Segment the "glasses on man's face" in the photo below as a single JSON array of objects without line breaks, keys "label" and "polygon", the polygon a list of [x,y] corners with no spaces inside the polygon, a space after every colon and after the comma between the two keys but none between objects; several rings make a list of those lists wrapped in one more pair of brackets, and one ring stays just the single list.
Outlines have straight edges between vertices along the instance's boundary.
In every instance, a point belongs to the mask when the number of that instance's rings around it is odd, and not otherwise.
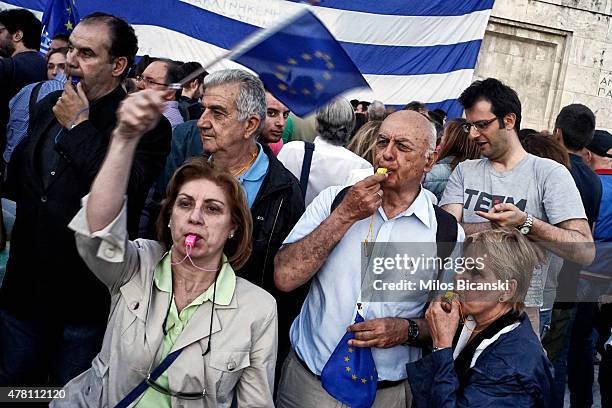
[{"label": "glasses on man's face", "polygon": [[153,84],[161,86],[167,87],[170,85],[169,84],[157,82],[152,80],[152,79],[142,76],[136,76],[136,78],[135,78],[137,82],[145,82],[145,84],[149,85]]},{"label": "glasses on man's face", "polygon": [[472,127],[474,127],[479,132],[484,130],[491,124],[499,118],[495,117],[489,120],[484,120],[473,122],[467,122],[462,125],[463,129],[466,133],[470,133]]}]

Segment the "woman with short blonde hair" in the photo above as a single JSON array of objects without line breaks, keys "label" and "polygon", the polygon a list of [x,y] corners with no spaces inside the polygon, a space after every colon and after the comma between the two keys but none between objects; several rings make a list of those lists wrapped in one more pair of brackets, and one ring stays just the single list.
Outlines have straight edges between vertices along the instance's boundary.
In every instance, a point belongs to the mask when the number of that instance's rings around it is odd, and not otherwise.
[{"label": "woman with short blonde hair", "polygon": [[408,377],[416,407],[454,407],[489,406],[498,408],[543,407],[548,405],[553,383],[552,367],[524,311],[524,301],[534,268],[543,261],[543,256],[535,246],[516,229],[494,229],[467,236],[464,246],[465,261],[471,263],[470,267],[455,277],[456,291],[448,293],[441,299],[430,303],[426,315],[433,343],[433,353],[420,360],[407,365]]}]

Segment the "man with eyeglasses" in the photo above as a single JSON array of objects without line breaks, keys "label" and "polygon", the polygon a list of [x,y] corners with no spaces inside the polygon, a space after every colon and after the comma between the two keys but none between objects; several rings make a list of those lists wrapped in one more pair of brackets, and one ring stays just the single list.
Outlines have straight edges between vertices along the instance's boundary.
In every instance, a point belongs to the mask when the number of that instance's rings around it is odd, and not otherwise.
[{"label": "man with eyeglasses", "polygon": [[[37,104],[33,110],[27,138],[13,152],[7,171],[5,194],[16,202],[18,211],[13,230],[7,272],[0,290],[0,386],[61,386],[91,366],[91,361],[100,349],[109,313],[110,297],[107,287],[94,277],[78,254],[73,231],[66,226],[81,208],[81,200],[88,192],[108,149],[111,132],[117,122],[116,111],[127,95],[120,84],[138,49],[136,36],[132,27],[122,19],[103,13],[94,13],[81,20],[70,35],[70,49],[67,56],[67,75],[81,78],[76,88],[67,80],[62,91],[52,92]],[[158,125],[144,136],[137,149],[128,186],[128,230],[131,238],[136,238],[139,217],[148,190],[161,170],[170,146],[171,129],[167,120],[163,118]]]},{"label": "man with eyeglasses", "polygon": [[136,78],[137,82],[137,87],[141,90],[147,89],[166,90],[163,95],[165,102],[165,107],[163,113],[170,123],[173,129],[184,121],[179,109],[179,103],[177,99],[177,92],[167,87],[171,83],[176,83],[180,81],[182,76],[181,63],[167,59],[157,59],[149,64],[142,74]]},{"label": "man with eyeglasses", "polygon": [[[516,92],[496,79],[490,78],[482,81],[476,81],[462,93],[459,99],[465,109],[467,121],[465,128],[471,138],[480,148],[484,158],[460,163],[451,174],[440,204],[447,211],[454,215],[463,225],[467,235],[497,227],[514,227],[533,241],[537,241],[545,248],[566,259],[581,264],[590,264],[594,257],[593,241],[579,192],[568,170],[561,164],[529,154],[521,146],[518,136],[521,120],[521,104]],[[543,292],[550,261],[550,252],[546,262],[535,270],[525,302],[534,331],[539,335],[539,309],[543,303]]]}]

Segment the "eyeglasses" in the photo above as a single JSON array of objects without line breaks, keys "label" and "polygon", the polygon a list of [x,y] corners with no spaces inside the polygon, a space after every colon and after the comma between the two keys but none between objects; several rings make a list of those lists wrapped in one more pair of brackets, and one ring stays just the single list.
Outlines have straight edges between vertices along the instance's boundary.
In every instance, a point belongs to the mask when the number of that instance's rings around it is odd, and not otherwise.
[{"label": "eyeglasses", "polygon": [[168,87],[169,85],[169,84],[157,82],[145,77],[140,75],[141,76],[136,76],[135,78],[137,82],[141,82],[144,81],[147,85],[153,84],[161,86]]},{"label": "eyeglasses", "polygon": [[489,120],[484,120],[473,122],[467,122],[461,126],[466,133],[470,133],[472,127],[474,127],[479,132],[486,129],[493,122],[499,118],[495,117]]}]

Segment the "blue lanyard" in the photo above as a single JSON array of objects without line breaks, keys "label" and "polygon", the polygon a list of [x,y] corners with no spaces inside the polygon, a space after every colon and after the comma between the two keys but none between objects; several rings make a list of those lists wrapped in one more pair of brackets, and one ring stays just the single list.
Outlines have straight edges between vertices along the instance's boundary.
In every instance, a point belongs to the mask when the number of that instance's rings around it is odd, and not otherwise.
[{"label": "blue lanyard", "polygon": [[114,407],[117,408],[126,408],[132,403],[141,395],[144,393],[149,386],[147,383],[147,379],[154,381],[156,381],[163,372],[167,370],[170,365],[176,360],[184,348],[175,351],[166,356],[162,362],[151,373],[148,378],[144,380],[137,386]]}]

